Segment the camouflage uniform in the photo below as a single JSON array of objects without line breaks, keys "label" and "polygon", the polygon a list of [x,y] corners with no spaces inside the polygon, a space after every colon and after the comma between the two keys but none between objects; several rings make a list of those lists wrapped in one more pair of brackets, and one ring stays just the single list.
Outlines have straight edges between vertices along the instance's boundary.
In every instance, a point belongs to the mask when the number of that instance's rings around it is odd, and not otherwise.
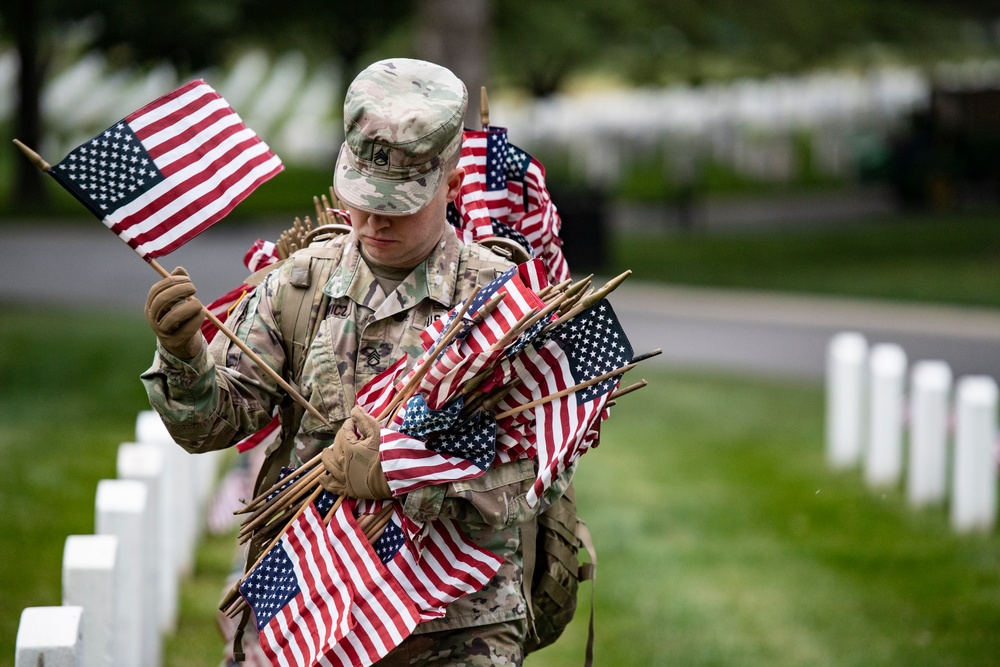
[{"label": "camouflage uniform", "polygon": [[[479,245],[464,246],[448,229],[434,250],[391,294],[385,295],[360,253],[354,233],[326,242],[343,252],[324,290],[330,301],[306,356],[299,384],[303,396],[337,428],[349,414],[358,388],[407,352],[413,360],[421,351],[419,332],[456,303],[511,264]],[[483,590],[454,601],[443,618],[418,625],[415,634],[385,660],[391,664],[445,664],[466,665],[520,664],[527,623],[521,577],[520,524],[534,515],[524,498],[536,475],[533,461],[523,460],[496,466],[477,479],[425,487],[401,498],[405,512],[416,521],[447,517],[456,518],[473,541],[504,558],[503,566]],[[193,360],[180,360],[161,348],[152,367],[141,376],[151,402],[178,443],[191,453],[225,448],[264,426],[285,394],[268,375],[259,370],[227,337],[219,336]],[[234,332],[270,366],[288,375],[286,345],[281,339],[279,319],[292,268],[291,261],[271,273],[228,319]],[[307,412],[298,428],[289,460],[274,463],[297,465],[334,441],[334,433]],[[550,491],[558,495],[564,487],[558,483]]]}]

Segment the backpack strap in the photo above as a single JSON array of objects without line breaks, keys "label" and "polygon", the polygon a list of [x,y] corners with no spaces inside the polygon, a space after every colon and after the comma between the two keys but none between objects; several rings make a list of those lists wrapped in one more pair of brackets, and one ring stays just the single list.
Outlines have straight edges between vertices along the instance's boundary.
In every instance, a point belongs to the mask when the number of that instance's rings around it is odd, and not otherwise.
[{"label": "backpack strap", "polygon": [[536,635],[537,631],[535,627],[535,616],[532,601],[531,590],[533,586],[537,552],[537,542],[538,524],[537,517],[533,516],[530,520],[521,523],[522,571],[522,591],[526,605],[529,636]]},{"label": "backpack strap", "polygon": [[[306,354],[323,318],[321,314],[325,309],[328,299],[322,290],[342,255],[347,235],[341,235],[333,239],[299,250],[286,260],[292,264],[288,282],[277,318],[286,356],[286,378],[296,384],[301,376]],[[294,438],[304,410],[299,404],[286,397],[278,407],[282,427],[281,438],[266,455],[257,477],[254,489],[255,494],[275,483],[283,462],[288,460],[294,443]],[[256,545],[251,541],[249,552],[258,551],[264,545]],[[248,552],[248,562],[253,562],[255,555]]]}]

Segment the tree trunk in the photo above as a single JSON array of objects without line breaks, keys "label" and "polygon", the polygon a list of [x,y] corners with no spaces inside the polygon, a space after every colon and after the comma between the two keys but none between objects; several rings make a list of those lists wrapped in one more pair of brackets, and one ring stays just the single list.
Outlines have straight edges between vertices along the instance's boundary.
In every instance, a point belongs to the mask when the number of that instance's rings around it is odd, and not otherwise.
[{"label": "tree trunk", "polygon": [[417,26],[414,48],[418,57],[450,68],[466,85],[469,92],[469,106],[466,118],[466,127],[480,129],[480,87],[487,85],[488,75],[490,0],[419,0],[416,14]]},{"label": "tree trunk", "polygon": [[[35,0],[19,0],[14,13],[16,44],[19,58],[18,94],[15,123],[15,137],[31,148],[39,149],[42,137],[41,122],[41,98],[45,67],[41,52],[40,36],[41,32],[39,3]],[[44,176],[38,168],[27,160],[19,156],[15,161],[15,185],[11,200],[15,211],[42,210],[48,206],[48,199],[43,180]]]}]

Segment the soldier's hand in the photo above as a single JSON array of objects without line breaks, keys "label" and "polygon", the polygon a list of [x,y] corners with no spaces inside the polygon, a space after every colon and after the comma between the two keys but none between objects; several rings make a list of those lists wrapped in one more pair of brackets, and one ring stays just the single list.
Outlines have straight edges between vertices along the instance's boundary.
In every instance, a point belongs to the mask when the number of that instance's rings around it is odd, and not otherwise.
[{"label": "soldier's hand", "polygon": [[196,290],[184,267],[177,267],[168,278],[164,278],[153,285],[148,294],[145,306],[145,314],[150,326],[165,349],[173,355],[183,359],[190,359],[198,354],[205,342],[200,332],[200,326],[205,318],[200,301],[193,297]]},{"label": "soldier's hand", "polygon": [[321,457],[326,473],[319,477],[321,485],[328,491],[353,498],[370,499],[387,499],[393,497],[379,459],[380,427],[379,422],[356,405],[334,438],[334,443],[322,451]]}]

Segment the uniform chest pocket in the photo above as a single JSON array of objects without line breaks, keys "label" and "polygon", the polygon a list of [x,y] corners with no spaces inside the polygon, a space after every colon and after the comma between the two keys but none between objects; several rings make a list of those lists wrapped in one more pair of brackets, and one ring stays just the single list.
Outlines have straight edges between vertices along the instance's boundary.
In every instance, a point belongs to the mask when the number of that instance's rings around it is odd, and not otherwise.
[{"label": "uniform chest pocket", "polygon": [[[353,367],[350,356],[349,342],[341,331],[343,321],[326,319],[320,323],[317,333],[306,356],[299,385],[302,393],[314,407],[333,424],[348,418],[351,407],[348,403],[344,388],[344,374],[349,373],[353,378]],[[310,434],[330,430],[327,426],[307,411],[303,416],[301,430]],[[353,346],[353,337],[350,342]]]}]

